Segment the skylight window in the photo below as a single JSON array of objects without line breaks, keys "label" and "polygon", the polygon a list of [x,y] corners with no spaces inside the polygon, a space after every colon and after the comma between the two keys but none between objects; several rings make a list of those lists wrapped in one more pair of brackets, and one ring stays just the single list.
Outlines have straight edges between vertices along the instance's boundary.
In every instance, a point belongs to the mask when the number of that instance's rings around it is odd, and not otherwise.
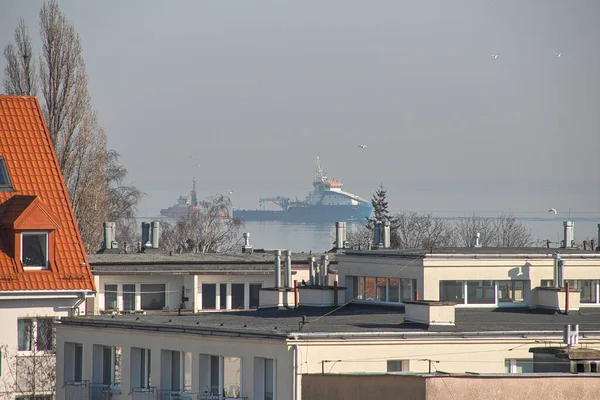
[{"label": "skylight window", "polygon": [[11,186],[8,174],[5,163],[3,157],[0,156],[0,188],[7,187],[11,187]]}]

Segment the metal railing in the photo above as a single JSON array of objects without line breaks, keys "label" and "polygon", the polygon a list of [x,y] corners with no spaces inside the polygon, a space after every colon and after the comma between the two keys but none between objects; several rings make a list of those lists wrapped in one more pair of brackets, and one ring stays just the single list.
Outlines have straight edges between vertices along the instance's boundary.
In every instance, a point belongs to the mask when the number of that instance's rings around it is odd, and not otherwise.
[{"label": "metal railing", "polygon": [[133,400],[158,400],[158,393],[156,387],[137,387],[132,389],[131,395]]},{"label": "metal railing", "polygon": [[248,396],[242,396],[236,397],[226,396],[214,394],[202,393],[204,394],[198,394],[196,399],[199,400],[234,400],[232,399],[248,400]]},{"label": "metal railing", "polygon": [[159,390],[158,393],[158,400],[192,400],[194,395],[193,393],[183,391],[163,390]]},{"label": "metal railing", "polygon": [[64,386],[65,392],[65,400],[90,400],[91,394],[90,392],[89,381],[67,381]]}]

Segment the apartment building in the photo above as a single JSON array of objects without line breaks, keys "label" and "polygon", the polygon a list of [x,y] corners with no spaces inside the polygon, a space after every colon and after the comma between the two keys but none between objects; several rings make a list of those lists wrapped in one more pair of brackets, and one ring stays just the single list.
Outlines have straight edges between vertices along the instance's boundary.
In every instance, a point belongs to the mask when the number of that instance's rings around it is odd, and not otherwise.
[{"label": "apartment building", "polygon": [[62,176],[37,98],[33,97],[0,95],[0,321],[2,325],[0,332],[0,397],[12,399],[53,399],[55,380],[55,339],[53,325],[57,318],[84,314],[85,300],[94,294],[95,288],[88,262]]}]

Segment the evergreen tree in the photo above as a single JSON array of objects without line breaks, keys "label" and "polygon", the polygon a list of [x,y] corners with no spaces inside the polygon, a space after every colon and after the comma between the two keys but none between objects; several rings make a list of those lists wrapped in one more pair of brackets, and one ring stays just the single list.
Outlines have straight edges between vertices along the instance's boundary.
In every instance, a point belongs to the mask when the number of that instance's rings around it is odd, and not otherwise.
[{"label": "evergreen tree", "polygon": [[374,194],[372,198],[371,203],[373,207],[374,221],[390,221],[390,223],[396,219],[389,213],[388,206],[387,196],[387,192],[382,183]]}]

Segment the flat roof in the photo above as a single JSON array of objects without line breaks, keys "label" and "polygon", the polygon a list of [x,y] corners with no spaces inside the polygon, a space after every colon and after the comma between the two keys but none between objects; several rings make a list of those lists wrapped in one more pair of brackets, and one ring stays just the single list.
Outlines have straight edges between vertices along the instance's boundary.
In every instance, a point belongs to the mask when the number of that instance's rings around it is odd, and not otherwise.
[{"label": "flat roof", "polygon": [[486,256],[490,257],[497,256],[513,255],[517,256],[521,255],[546,257],[550,257],[556,253],[563,255],[582,257],[600,257],[600,251],[594,251],[584,250],[577,248],[558,248],[536,247],[441,247],[443,248],[425,249],[396,249],[374,250],[365,250],[357,251],[351,250],[345,251],[345,256],[392,257],[423,258],[438,256],[457,256],[461,257]]},{"label": "flat roof", "polygon": [[[60,324],[99,327],[118,327],[130,329],[175,331],[180,332],[216,335],[254,335],[278,337],[289,337],[295,334],[333,334],[338,333],[342,336],[354,333],[366,336],[370,333],[377,336],[384,332],[386,336],[421,334],[448,336],[461,336],[465,335],[483,336],[495,334],[499,336],[537,334],[550,333],[554,335],[562,335],[565,324],[579,324],[579,332],[596,332],[600,335],[600,310],[592,309],[579,312],[572,312],[568,315],[518,309],[455,309],[456,326],[433,326],[404,322],[404,307],[391,307],[351,304],[334,312],[332,308],[300,307],[296,309],[267,309],[248,311],[204,312],[193,314],[162,313],[141,315],[104,315],[61,318]],[[306,323],[302,325],[303,315]]]}]

